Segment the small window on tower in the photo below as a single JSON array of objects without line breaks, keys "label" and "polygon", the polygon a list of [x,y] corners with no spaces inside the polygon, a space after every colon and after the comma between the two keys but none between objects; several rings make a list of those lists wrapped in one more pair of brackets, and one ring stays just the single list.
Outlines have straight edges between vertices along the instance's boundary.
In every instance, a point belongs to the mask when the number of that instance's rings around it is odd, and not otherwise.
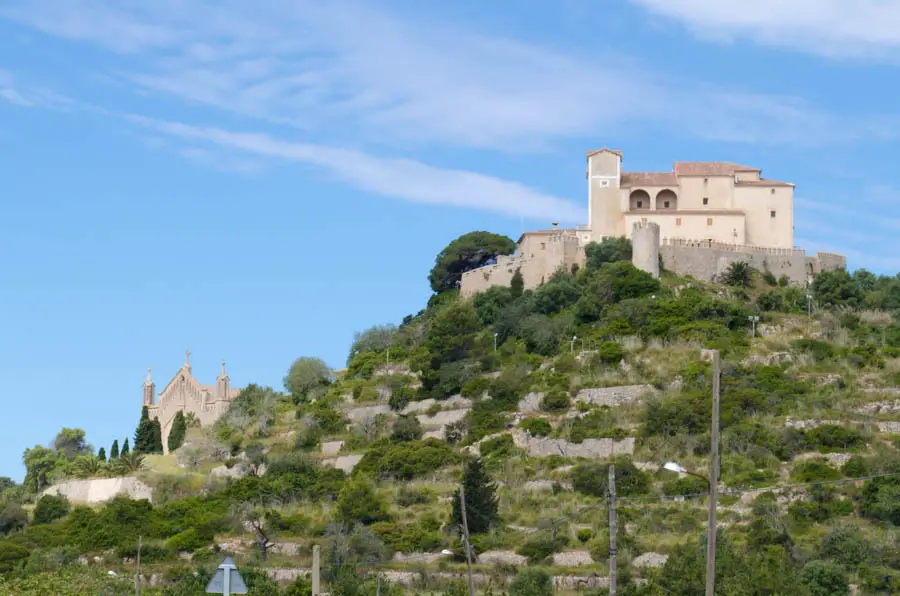
[{"label": "small window on tower", "polygon": [[664,201],[664,208],[670,208],[670,201]]},{"label": "small window on tower", "polygon": [[705,205],[708,205],[709,201],[710,200],[706,197],[704,197],[702,202],[704,206]]},{"label": "small window on tower", "polygon": [[546,249],[546,243],[541,243],[540,246],[542,250]]},{"label": "small window on tower", "polygon": [[772,218],[776,218],[776,210],[770,210],[770,217]]},{"label": "small window on tower", "polygon": [[676,226],[681,226],[682,224],[682,219],[681,217],[677,217],[676,220]]},{"label": "small window on tower", "polygon": [[774,195],[775,193],[775,188],[772,188],[770,192]]},{"label": "small window on tower", "polygon": [[642,208],[643,204],[643,202],[641,201],[637,201],[637,208]]},{"label": "small window on tower", "polygon": [[609,180],[601,180],[600,182],[600,186],[605,188],[608,187],[609,187]]},{"label": "small window on tower", "polygon": [[707,225],[709,226],[713,225],[713,218],[707,218]]}]

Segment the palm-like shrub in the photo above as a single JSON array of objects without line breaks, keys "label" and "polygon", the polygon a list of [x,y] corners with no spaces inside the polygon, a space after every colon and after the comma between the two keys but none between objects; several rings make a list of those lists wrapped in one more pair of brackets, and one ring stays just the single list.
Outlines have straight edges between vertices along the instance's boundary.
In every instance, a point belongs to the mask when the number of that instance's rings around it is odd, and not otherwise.
[{"label": "palm-like shrub", "polygon": [[130,452],[121,456],[111,464],[110,471],[117,476],[121,476],[131,474],[145,469],[145,457],[141,454]]},{"label": "palm-like shrub", "polygon": [[93,455],[86,455],[77,457],[72,465],[73,474],[78,478],[84,479],[102,475],[106,470],[107,466],[106,462],[97,456]]},{"label": "palm-like shrub", "polygon": [[745,288],[752,285],[754,270],[749,264],[743,261],[736,261],[730,264],[722,276],[722,280],[726,285]]}]

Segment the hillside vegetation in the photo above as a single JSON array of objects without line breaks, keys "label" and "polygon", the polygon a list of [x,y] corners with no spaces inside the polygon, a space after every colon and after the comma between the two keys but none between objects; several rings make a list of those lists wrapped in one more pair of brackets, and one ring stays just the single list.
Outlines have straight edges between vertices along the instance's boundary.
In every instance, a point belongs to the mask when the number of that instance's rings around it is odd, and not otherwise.
[{"label": "hillside vegetation", "polygon": [[[520,596],[568,592],[606,593],[608,570],[607,465],[616,464],[619,595],[702,594],[705,568],[706,482],[662,469],[671,460],[703,476],[709,474],[712,370],[706,350],[718,349],[722,359],[721,459],[717,595],[900,594],[900,278],[842,271],[821,273],[807,290],[736,263],[717,285],[664,273],[659,281],[630,265],[630,243],[617,239],[589,246],[585,268],[558,272],[534,291],[524,291],[520,276],[465,301],[454,287],[460,273],[510,251],[511,244],[493,234],[479,233],[455,241],[439,254],[429,280],[435,292],[425,309],[395,325],[376,326],[356,334],[345,370],[332,371],[316,358],[298,358],[287,370],[282,390],[250,384],[215,425],[201,429],[190,416],[181,421],[164,457],[157,424],[142,417],[127,453],[92,449],[79,429],[63,429],[51,445],[25,451],[25,483],[0,480],[0,594],[132,594],[139,535],[144,595],[199,595],[226,552],[235,558],[254,595],[308,595],[312,547],[321,545],[326,591],[342,596],[383,593],[467,594],[459,487],[463,483],[479,592]],[[101,506],[87,507],[41,492],[65,479],[134,476],[153,488],[153,503],[120,496]]]}]

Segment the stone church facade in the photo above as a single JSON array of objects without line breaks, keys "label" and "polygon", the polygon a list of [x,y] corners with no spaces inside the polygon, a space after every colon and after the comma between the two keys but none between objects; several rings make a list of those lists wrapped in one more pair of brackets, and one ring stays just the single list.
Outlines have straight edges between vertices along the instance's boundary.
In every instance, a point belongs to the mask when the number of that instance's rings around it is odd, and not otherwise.
[{"label": "stone church facade", "polygon": [[152,381],[150,368],[143,386],[142,405],[147,407],[151,419],[159,419],[162,431],[163,452],[168,453],[168,438],[176,413],[181,410],[185,415],[193,414],[203,427],[212,424],[228,410],[232,401],[241,392],[240,388],[231,387],[224,360],[215,385],[203,385],[193,376],[190,360],[190,351],[186,351],[184,364],[157,396],[155,383]]}]

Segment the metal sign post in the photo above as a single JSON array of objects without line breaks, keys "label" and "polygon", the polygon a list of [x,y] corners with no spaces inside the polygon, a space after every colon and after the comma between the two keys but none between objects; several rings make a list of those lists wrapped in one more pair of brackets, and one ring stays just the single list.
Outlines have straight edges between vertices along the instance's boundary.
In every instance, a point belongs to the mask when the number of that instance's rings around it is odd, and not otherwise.
[{"label": "metal sign post", "polygon": [[225,596],[229,596],[233,594],[248,594],[248,589],[235,564],[231,557],[226,557],[217,569],[213,577],[207,586],[206,593],[221,594]]}]

